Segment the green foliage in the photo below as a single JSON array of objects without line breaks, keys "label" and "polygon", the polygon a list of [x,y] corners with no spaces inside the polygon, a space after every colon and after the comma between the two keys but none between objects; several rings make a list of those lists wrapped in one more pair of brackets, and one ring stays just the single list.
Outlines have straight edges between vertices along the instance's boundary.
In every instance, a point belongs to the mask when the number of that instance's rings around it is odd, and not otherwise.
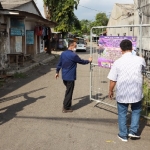
[{"label": "green foliage", "polygon": [[[75,30],[77,31],[72,31],[73,33],[77,33],[79,35],[83,35],[85,34],[90,35],[90,29],[95,26],[107,26],[108,22],[109,19],[108,19],[106,14],[104,13],[98,13],[96,16],[94,21],[92,21],[84,19],[80,21],[81,29]],[[96,29],[92,31],[94,32],[92,33],[99,35],[103,32],[102,31],[101,29]],[[104,28],[103,31],[105,30]]]},{"label": "green foliage", "polygon": [[142,110],[142,114],[150,117],[150,88],[147,83],[144,83],[143,88],[143,97],[144,95],[142,102],[142,107],[143,105]]},{"label": "green foliage", "polygon": [[15,78],[26,78],[27,76],[27,75],[23,73],[18,73],[17,71],[14,75]]},{"label": "green foliage", "polygon": [[95,22],[97,26],[106,26],[108,23],[108,19],[106,13],[98,13],[96,16],[96,21]]},{"label": "green foliage", "polygon": [[[92,28],[94,26],[107,26],[109,18],[108,20],[106,13],[98,13],[96,16],[95,20],[92,24]],[[103,29],[95,29],[93,32],[98,35],[99,35],[103,32],[101,31],[107,30],[105,29],[101,30]]]},{"label": "green foliage", "polygon": [[91,23],[93,23],[91,21],[87,20],[82,20],[80,21],[81,25],[81,30],[83,34],[90,34]]},{"label": "green foliage", "polygon": [[77,9],[77,6],[79,2],[79,0],[43,0],[48,9],[50,18],[49,19],[58,23],[58,25],[55,29],[56,31],[65,32],[69,32],[73,27],[74,29],[74,27],[78,29],[79,28],[80,30],[80,26],[78,18],[76,17],[74,13],[74,9]]},{"label": "green foliage", "polygon": [[[89,35],[90,33],[90,29],[94,26],[107,26],[108,20],[107,15],[104,13],[98,13],[95,18],[95,21],[91,22],[93,21],[87,20],[83,20],[79,21],[77,17],[76,17],[74,13],[74,9],[77,9],[78,3],[79,5],[79,0],[43,0],[45,5],[47,6],[49,14],[49,19],[58,23],[58,25],[55,29],[56,31],[65,32],[63,33],[70,32],[70,31],[74,34],[80,35],[87,34]],[[95,30],[94,33],[98,35],[103,31],[101,30]]]},{"label": "green foliage", "polygon": [[72,28],[71,32],[76,35],[81,36],[84,34],[90,34],[90,25],[91,21],[87,20],[82,20],[78,22],[79,24],[77,29],[77,25],[73,28]]},{"label": "green foliage", "polygon": [[0,87],[3,87],[5,81],[1,81],[0,79]]}]

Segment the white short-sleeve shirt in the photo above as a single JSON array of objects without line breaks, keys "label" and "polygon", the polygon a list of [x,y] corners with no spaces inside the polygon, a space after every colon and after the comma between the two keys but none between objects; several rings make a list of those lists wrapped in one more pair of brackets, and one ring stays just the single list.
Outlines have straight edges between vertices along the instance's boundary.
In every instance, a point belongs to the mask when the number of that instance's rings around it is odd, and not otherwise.
[{"label": "white short-sleeve shirt", "polygon": [[113,81],[117,81],[116,86],[116,100],[120,103],[135,103],[141,100],[143,96],[142,91],[143,78],[142,73],[142,68],[146,66],[145,60],[141,57],[133,55],[132,54],[131,52],[128,52],[124,54],[123,53],[122,57],[115,61],[108,75],[108,79],[109,79]]}]

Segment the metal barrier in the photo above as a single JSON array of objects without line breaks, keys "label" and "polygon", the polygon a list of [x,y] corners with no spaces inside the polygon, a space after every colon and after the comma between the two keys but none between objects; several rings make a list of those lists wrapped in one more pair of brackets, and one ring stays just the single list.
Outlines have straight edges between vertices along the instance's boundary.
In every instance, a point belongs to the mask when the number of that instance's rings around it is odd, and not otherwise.
[{"label": "metal barrier", "polygon": [[[146,38],[150,38],[150,37],[144,37],[143,34],[143,28],[149,28],[150,26],[150,24],[145,24],[141,25],[132,25],[112,26],[99,26],[91,28],[90,45],[90,56],[94,57],[93,58],[93,62],[91,63],[90,70],[90,100],[97,102],[99,105],[99,103],[104,104],[111,107],[116,108],[117,108],[115,100],[110,100],[108,97],[109,88],[108,90],[109,85],[109,81],[107,78],[108,72],[109,74],[109,69],[105,68],[102,68],[98,66],[98,57],[102,56],[101,55],[101,53],[98,53],[97,47],[98,48],[97,42],[94,42],[92,41],[93,37],[93,31],[94,29],[98,30],[102,30],[110,28],[116,29],[118,28],[123,30],[123,28],[137,28],[138,30],[137,35],[133,35],[136,36],[137,36],[138,43],[137,48],[139,55],[144,57],[147,65],[147,69],[144,74],[144,94],[147,96],[144,96],[143,111],[142,113],[145,115],[142,115],[142,116],[148,119],[150,119],[150,80],[149,82],[150,76],[150,49],[148,50],[149,49],[144,49],[143,41],[145,40],[146,42]],[[111,35],[114,36],[118,36],[116,35]],[[128,36],[132,36],[130,35],[125,35]],[[150,48],[150,44],[149,47]]]}]

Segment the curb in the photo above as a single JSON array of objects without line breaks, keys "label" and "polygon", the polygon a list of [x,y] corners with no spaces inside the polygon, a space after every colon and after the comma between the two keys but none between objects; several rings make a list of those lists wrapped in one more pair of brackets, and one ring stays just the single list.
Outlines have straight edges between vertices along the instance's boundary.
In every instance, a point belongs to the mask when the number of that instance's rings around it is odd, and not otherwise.
[{"label": "curb", "polygon": [[[36,62],[36,63],[33,64],[25,68],[19,70],[15,70],[8,72],[7,71],[7,75],[14,75],[16,73],[24,73],[30,70],[35,67],[40,65],[40,62]],[[52,55],[52,56],[42,61],[41,60],[42,63],[46,63],[55,59],[57,56]]]}]

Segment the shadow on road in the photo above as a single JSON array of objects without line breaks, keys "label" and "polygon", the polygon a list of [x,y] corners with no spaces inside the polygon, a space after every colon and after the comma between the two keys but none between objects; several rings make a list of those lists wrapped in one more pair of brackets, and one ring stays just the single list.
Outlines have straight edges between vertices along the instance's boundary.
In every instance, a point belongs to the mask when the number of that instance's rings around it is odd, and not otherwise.
[{"label": "shadow on road", "polygon": [[94,118],[83,118],[67,117],[46,117],[30,116],[17,116],[14,118],[23,119],[31,119],[35,120],[34,119],[38,120],[42,120],[57,121],[67,122],[71,123],[69,122],[82,123],[80,122],[85,123],[98,124],[96,123],[100,124],[98,123],[103,124],[109,124],[107,125],[112,124],[116,124],[117,119],[105,118],[98,118],[100,119]]},{"label": "shadow on road", "polygon": [[[46,64],[48,65],[40,65],[34,68],[33,68],[27,72],[23,74],[26,74],[26,77],[24,78],[12,78],[6,81],[6,82],[3,87],[0,87],[0,98],[1,98],[9,93],[10,93],[29,83],[50,72],[55,71],[56,65],[58,61],[59,57],[57,57],[57,58],[48,63]],[[3,102],[3,99],[0,99],[0,103]]]},{"label": "shadow on road", "polygon": [[17,95],[9,96],[11,97],[2,98],[0,99],[0,103],[8,101],[13,100],[16,98],[18,98],[24,96],[26,94],[30,94],[36,92],[40,90],[42,90],[48,87],[44,87],[42,88],[31,91],[30,91],[26,93],[22,93]]},{"label": "shadow on road", "polygon": [[79,109],[91,103],[90,99],[89,101],[89,96],[90,95],[86,96],[74,99],[72,100],[79,100],[79,102],[72,106],[72,109],[75,110]]},{"label": "shadow on road", "polygon": [[[145,126],[149,126],[150,127],[149,123],[148,125],[148,120],[144,118],[141,116],[140,120],[139,125],[138,135],[141,135],[145,127]],[[130,112],[127,116],[127,124],[130,128],[131,120],[132,117]],[[134,140],[134,139],[133,138],[133,140]]]},{"label": "shadow on road", "polygon": [[[79,102],[72,106],[72,109],[75,110],[79,109],[93,102],[93,101],[90,100],[90,96],[88,94],[87,96],[81,97],[74,99],[72,100],[79,100]],[[100,94],[92,95],[92,97],[96,97],[97,99],[104,100],[108,98],[108,95],[103,95],[102,93],[98,93]],[[98,106],[98,103],[97,104]]]},{"label": "shadow on road", "polygon": [[29,105],[36,102],[37,100],[45,98],[45,96],[41,96],[36,98],[32,97],[30,97],[29,98],[28,93],[26,93],[22,96],[24,96],[25,100],[15,104],[5,107],[1,109],[0,110],[1,111],[5,111],[1,113],[0,114],[0,125],[1,125],[9,121],[18,115],[17,114],[17,113],[23,110],[25,106]]}]

